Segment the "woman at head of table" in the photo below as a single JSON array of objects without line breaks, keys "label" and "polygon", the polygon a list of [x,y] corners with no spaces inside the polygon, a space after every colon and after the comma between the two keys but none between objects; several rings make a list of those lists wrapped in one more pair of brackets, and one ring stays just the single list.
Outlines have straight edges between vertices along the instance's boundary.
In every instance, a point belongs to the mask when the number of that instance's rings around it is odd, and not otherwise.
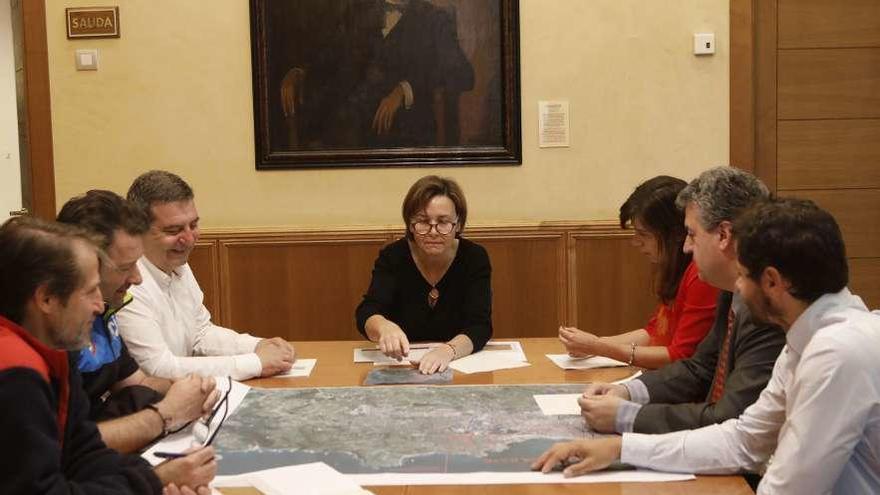
[{"label": "woman at head of table", "polygon": [[409,355],[411,341],[441,342],[416,363],[422,373],[429,374],[445,371],[451,361],[481,350],[492,334],[491,313],[491,268],[488,255],[484,247],[461,237],[467,219],[467,204],[460,186],[452,179],[426,175],[413,184],[403,201],[402,215],[406,228],[406,236],[388,245],[381,250],[375,263],[369,288],[355,313],[358,330],[371,341],[376,342],[385,355],[399,360]]},{"label": "woman at head of table", "polygon": [[571,356],[578,357],[597,355],[612,358],[632,365],[650,369],[658,368],[673,361],[691,356],[710,329],[714,320],[718,290],[699,279],[697,268],[690,255],[683,252],[682,247],[687,233],[684,224],[684,212],[676,206],[676,196],[687,184],[683,180],[667,176],[657,176],[639,185],[620,208],[620,228],[632,227],[634,231],[632,244],[653,263],[655,277],[652,284],[659,303],[645,328],[609,337],[599,337],[576,328],[560,327],[558,336]]}]

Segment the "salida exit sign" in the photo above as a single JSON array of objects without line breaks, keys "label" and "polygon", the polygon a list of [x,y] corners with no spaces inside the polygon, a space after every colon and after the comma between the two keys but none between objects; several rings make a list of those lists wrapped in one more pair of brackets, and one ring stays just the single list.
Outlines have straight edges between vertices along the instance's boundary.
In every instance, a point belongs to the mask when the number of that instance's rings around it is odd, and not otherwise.
[{"label": "salida exit sign", "polygon": [[119,24],[118,7],[79,7],[79,8],[66,8],[67,30],[67,38],[85,38],[120,37]]}]

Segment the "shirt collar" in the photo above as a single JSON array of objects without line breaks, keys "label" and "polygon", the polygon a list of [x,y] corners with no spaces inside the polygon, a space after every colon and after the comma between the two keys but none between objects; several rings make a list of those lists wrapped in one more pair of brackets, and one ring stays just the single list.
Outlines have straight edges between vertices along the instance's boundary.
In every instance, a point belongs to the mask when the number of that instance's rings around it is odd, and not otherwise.
[{"label": "shirt collar", "polygon": [[105,304],[105,310],[102,316],[103,319],[106,323],[111,317],[133,301],[133,296],[130,292],[126,292],[123,298],[122,304],[116,308],[110,308],[109,304]]},{"label": "shirt collar", "polygon": [[161,287],[166,289],[170,287],[175,278],[179,278],[179,275],[176,270],[171,272],[171,275],[167,274],[162,270],[151,262],[146,256],[142,256],[143,265],[151,275],[152,277]]},{"label": "shirt collar", "polygon": [[730,307],[735,315],[743,315],[750,314],[747,307],[745,302],[738,292],[733,292],[732,294]]},{"label": "shirt collar", "polygon": [[868,311],[861,299],[850,292],[845,286],[840,292],[825,294],[811,304],[807,308],[795,321],[786,334],[786,339],[789,347],[800,355],[818,330],[835,323],[846,320],[846,316],[839,312],[844,309],[855,309]]}]

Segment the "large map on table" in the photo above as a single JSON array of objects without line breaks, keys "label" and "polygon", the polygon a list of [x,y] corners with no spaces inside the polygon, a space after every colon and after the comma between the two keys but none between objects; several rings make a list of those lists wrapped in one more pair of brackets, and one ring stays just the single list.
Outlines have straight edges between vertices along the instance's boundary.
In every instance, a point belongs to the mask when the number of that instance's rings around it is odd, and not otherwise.
[{"label": "large map on table", "polygon": [[512,385],[508,386],[424,386],[282,389],[251,389],[233,416],[227,419],[214,444],[221,456],[218,474],[236,474],[280,466],[321,461],[346,474],[382,473],[450,473],[527,471],[531,462],[554,442],[592,436],[579,415],[544,416],[533,398],[535,394],[580,393],[584,385]]}]

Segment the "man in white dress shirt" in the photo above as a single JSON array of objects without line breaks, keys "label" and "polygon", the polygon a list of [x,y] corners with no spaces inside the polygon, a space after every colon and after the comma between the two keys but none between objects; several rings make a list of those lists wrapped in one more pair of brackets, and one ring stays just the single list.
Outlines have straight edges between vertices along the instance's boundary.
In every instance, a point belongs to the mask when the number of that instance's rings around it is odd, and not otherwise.
[{"label": "man in white dress shirt", "polygon": [[849,273],[841,233],[832,216],[809,201],[779,198],[756,206],[735,222],[734,233],[738,248],[739,272],[737,288],[754,316],[780,325],[786,332],[786,346],[777,361],[770,381],[758,400],[738,418],[707,427],[659,435],[634,434],[556,444],[532,465],[546,472],[562,466],[567,477],[605,468],[618,458],[625,463],[657,470],[714,474],[731,474],[746,470],[765,473],[757,489],[759,494],[833,493],[837,494],[880,493],[880,360],[876,359],[880,343],[880,316],[873,314],[846,288]]},{"label": "man in white dress shirt", "polygon": [[137,178],[128,190],[128,199],[144,210],[150,218],[150,230],[143,236],[144,254],[137,263],[144,280],[139,286],[132,286],[133,302],[118,313],[119,330],[131,354],[148,374],[168,378],[194,373],[206,376],[229,376],[238,380],[269,376],[289,370],[295,359],[294,348],[281,338],[261,339],[212,324],[210,314],[203,304],[203,294],[187,262],[199,236],[199,219],[191,187],[177,175],[163,171],[150,171]]}]

